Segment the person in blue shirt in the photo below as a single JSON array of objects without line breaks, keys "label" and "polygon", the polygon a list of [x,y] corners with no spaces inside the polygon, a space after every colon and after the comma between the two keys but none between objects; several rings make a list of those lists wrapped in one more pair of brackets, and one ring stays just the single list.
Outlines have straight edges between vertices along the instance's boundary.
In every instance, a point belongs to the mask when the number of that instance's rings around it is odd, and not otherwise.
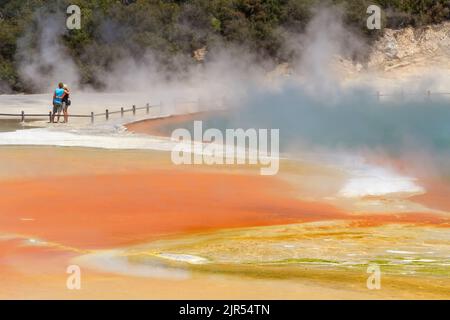
[{"label": "person in blue shirt", "polygon": [[63,83],[59,83],[57,89],[55,89],[53,97],[53,110],[51,122],[54,123],[56,113],[58,115],[57,118],[57,122],[59,123],[60,116],[62,109],[62,104],[63,98],[65,94],[64,85]]}]

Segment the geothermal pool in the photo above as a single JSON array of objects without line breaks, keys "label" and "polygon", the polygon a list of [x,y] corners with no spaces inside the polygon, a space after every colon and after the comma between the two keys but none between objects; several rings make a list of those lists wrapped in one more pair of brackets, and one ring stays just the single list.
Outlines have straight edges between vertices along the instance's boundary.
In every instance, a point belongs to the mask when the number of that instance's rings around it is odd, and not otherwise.
[{"label": "geothermal pool", "polygon": [[[440,103],[427,119],[435,123],[433,127],[419,121],[424,115],[417,106],[406,117],[404,106],[381,113],[373,109],[369,118],[354,108],[343,109],[342,124],[354,113],[351,123],[345,127],[333,126],[337,110],[320,110],[320,116],[308,110],[286,122],[286,132],[282,135],[280,171],[276,176],[260,176],[258,168],[247,165],[218,165],[174,166],[169,156],[174,143],[165,137],[175,128],[192,126],[192,120],[203,120],[205,126],[222,129],[230,126],[268,128],[280,126],[293,111],[267,116],[263,102],[259,119],[252,108],[225,116],[219,112],[139,122],[123,127],[101,123],[91,126],[36,128],[15,131],[18,123],[5,125],[0,137],[0,255],[1,298],[244,298],[249,299],[298,298],[448,298],[450,264],[449,211],[450,174],[446,147],[448,143],[446,111]],[[72,292],[66,288],[67,267],[74,264],[80,266],[82,273],[82,290]],[[381,290],[369,290],[366,285],[369,265],[378,265],[382,271]],[[412,148],[400,135],[405,131],[422,142]],[[402,124],[402,118],[416,125]]]}]

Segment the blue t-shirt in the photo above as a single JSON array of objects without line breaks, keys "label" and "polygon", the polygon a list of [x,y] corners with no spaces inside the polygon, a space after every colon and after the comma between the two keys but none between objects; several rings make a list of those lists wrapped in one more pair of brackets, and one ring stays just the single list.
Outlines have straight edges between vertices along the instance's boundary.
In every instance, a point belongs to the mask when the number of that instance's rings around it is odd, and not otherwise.
[{"label": "blue t-shirt", "polygon": [[65,92],[64,89],[58,88],[55,91],[55,96],[53,102],[59,104],[63,103],[62,102],[62,98]]}]

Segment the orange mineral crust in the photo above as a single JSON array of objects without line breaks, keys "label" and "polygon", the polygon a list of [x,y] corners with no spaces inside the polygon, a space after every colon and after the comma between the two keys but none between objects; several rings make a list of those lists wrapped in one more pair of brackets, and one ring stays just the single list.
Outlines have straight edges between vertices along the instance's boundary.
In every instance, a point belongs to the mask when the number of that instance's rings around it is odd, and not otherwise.
[{"label": "orange mineral crust", "polygon": [[126,127],[128,131],[138,133],[151,135],[156,136],[168,136],[167,130],[163,130],[169,126],[178,125],[182,126],[187,124],[196,120],[203,120],[215,115],[225,116],[225,113],[216,111],[217,112],[199,112],[190,114],[182,115],[177,115],[156,119],[139,121],[127,124]]},{"label": "orange mineral crust", "polygon": [[290,187],[282,181],[269,177],[246,175],[196,173],[168,170],[156,170],[134,174],[71,176],[9,181],[0,183],[0,232],[29,235],[66,245],[88,248],[100,248],[134,243],[150,239],[158,235],[220,228],[265,225],[338,218],[346,215],[330,205],[300,201],[290,196]]},{"label": "orange mineral crust", "polygon": [[450,212],[450,197],[449,199],[450,191],[450,187],[448,181],[442,181],[442,179],[423,179],[423,183],[428,192],[422,195],[414,196],[414,200],[427,206],[428,207],[447,212]]}]

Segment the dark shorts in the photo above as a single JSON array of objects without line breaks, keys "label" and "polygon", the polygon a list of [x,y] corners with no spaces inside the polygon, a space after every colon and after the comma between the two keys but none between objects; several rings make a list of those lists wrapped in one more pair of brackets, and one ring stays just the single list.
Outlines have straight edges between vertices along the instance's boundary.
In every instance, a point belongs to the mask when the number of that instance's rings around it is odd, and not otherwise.
[{"label": "dark shorts", "polygon": [[53,104],[53,111],[54,115],[56,113],[60,113],[62,110],[62,104],[54,103]]},{"label": "dark shorts", "polygon": [[67,102],[63,101],[62,104],[62,109],[63,111],[67,111],[69,106],[69,104]]}]

